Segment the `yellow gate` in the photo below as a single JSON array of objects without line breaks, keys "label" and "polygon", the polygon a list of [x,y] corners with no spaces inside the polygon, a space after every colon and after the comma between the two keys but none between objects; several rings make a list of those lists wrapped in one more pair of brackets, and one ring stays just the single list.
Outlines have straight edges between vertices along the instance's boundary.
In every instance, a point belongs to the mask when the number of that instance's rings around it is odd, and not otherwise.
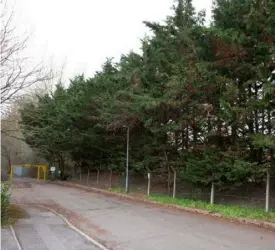
[{"label": "yellow gate", "polygon": [[37,165],[27,164],[23,164],[19,165],[19,164],[17,165],[11,165],[10,177],[12,180],[13,176],[13,168],[16,167],[25,167],[23,168],[37,167],[37,178],[39,181],[40,177],[40,170],[44,171],[43,172],[43,177],[44,181],[46,179],[47,167],[46,165],[40,165],[42,164]]}]

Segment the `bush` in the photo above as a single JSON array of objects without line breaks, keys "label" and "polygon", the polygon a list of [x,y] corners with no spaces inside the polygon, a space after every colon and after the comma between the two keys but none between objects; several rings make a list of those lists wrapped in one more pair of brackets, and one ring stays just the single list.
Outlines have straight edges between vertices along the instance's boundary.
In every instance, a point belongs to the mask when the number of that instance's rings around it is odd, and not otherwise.
[{"label": "bush", "polygon": [[11,190],[10,183],[7,181],[3,181],[5,182],[1,182],[1,219],[3,220],[7,219],[8,215],[9,207],[10,206]]},{"label": "bush", "polygon": [[59,176],[61,181],[66,181],[68,178],[69,177],[68,174],[62,171],[61,170],[60,176]]}]

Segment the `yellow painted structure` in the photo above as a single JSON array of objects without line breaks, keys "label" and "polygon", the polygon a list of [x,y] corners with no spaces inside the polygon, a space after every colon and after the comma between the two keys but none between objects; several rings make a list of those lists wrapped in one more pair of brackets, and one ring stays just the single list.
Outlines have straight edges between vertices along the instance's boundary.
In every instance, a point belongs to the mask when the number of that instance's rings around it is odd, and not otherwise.
[{"label": "yellow painted structure", "polygon": [[46,165],[38,164],[40,165],[26,164],[19,164],[21,165],[17,164],[19,165],[11,165],[10,177],[12,180],[13,176],[13,168],[16,167],[22,167],[26,168],[37,167],[37,178],[39,181],[40,177],[40,170],[44,171],[43,172],[43,177],[44,181],[46,179],[47,167]]}]

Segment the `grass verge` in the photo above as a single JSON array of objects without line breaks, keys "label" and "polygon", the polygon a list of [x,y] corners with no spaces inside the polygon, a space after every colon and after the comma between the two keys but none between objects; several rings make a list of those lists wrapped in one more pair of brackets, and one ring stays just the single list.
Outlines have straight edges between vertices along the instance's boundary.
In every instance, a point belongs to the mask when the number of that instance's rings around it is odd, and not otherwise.
[{"label": "grass verge", "polygon": [[[215,213],[219,214],[224,217],[229,218],[236,218],[251,219],[262,220],[266,221],[275,222],[275,211],[273,211],[266,213],[264,209],[241,206],[226,205],[210,204],[206,202],[187,199],[174,198],[163,195],[152,195],[152,196],[145,198],[151,201],[155,201],[159,203],[177,205],[183,207],[206,210],[211,213]],[[117,193],[125,193],[124,189],[118,188],[112,188],[111,191]]]},{"label": "grass verge", "polygon": [[231,218],[239,218],[254,219],[258,219],[268,221],[275,222],[275,212],[273,211],[267,213],[263,210],[265,209],[247,207],[243,206],[223,205],[211,204],[204,202],[200,201],[196,201],[188,199],[181,199],[177,198],[173,199],[173,198],[161,195],[154,195],[148,198],[150,200],[156,201],[160,203],[167,204],[171,204],[178,205],[184,207],[200,209],[206,210],[210,212],[211,213],[217,213],[224,217]]},{"label": "grass verge", "polygon": [[14,224],[17,220],[25,217],[25,213],[23,209],[16,205],[12,204],[9,207],[8,212],[6,218],[1,218],[1,225],[4,226],[10,225]]},{"label": "grass verge", "polygon": [[125,189],[121,188],[109,188],[108,190],[115,193],[126,194],[125,191]]}]

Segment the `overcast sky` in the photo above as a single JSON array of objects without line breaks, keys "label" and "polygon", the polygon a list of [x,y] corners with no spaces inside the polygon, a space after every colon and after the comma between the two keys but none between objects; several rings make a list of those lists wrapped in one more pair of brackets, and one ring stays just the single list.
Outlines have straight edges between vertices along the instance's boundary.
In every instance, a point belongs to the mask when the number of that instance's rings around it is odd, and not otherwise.
[{"label": "overcast sky", "polygon": [[[43,57],[46,62],[52,57],[53,63],[59,68],[65,62],[65,68],[64,77],[68,78],[72,77],[76,74],[83,73],[87,76],[92,76],[95,71],[99,69],[107,57],[113,57],[118,59],[122,53],[127,53],[131,50],[138,51],[140,44],[140,40],[148,31],[141,21],[145,20],[154,21],[162,21],[171,11],[173,0],[14,0],[15,16],[16,25],[19,33],[25,31],[32,32],[32,38],[29,44],[28,52],[35,60],[39,60]],[[206,9],[208,16],[211,9],[212,0],[194,0],[194,4],[197,10]]]}]

